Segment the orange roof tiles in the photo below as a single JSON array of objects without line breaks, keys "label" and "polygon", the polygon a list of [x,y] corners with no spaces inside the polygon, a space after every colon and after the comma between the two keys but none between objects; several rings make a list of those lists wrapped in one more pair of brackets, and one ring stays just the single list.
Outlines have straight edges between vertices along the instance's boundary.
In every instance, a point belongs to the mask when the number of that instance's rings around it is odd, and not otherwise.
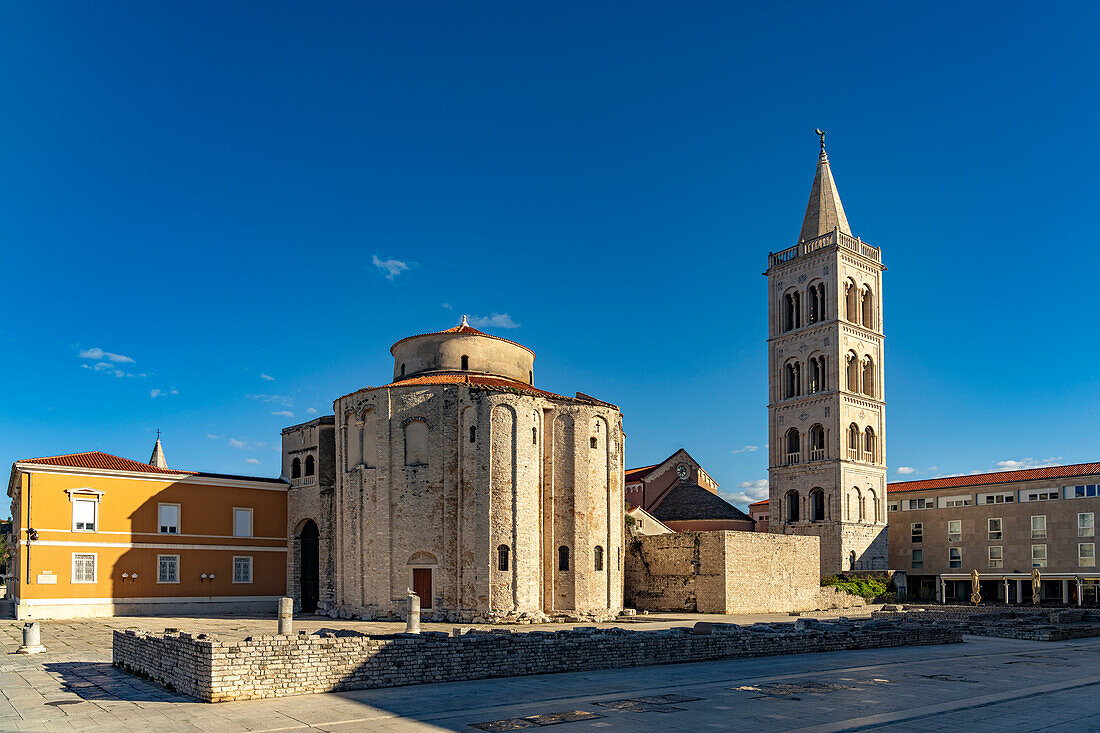
[{"label": "orange roof tiles", "polygon": [[188,474],[192,472],[158,468],[154,466],[98,451],[62,455],[24,460],[19,462],[80,468],[165,474]]},{"label": "orange roof tiles", "polygon": [[403,338],[396,342],[391,346],[390,353],[393,354],[395,348],[406,340],[429,336],[443,334],[455,334],[477,336],[499,340],[520,347],[535,356],[534,352],[529,348],[517,342],[497,336],[483,332],[464,323],[451,328],[439,331],[411,335]]},{"label": "orange roof tiles", "polygon": [[635,481],[640,481],[647,473],[661,464],[654,464],[654,465],[626,470],[625,475],[626,482]]},{"label": "orange roof tiles", "polygon": [[450,373],[451,374],[432,374],[411,377],[377,387],[368,387],[361,391],[398,387],[422,385],[465,384],[474,387],[505,389],[513,389],[530,394],[574,401],[585,401],[582,399],[578,400],[537,388],[527,383],[500,377]]},{"label": "orange roof tiles", "polygon": [[765,506],[769,504],[769,499],[765,499],[755,502],[751,503],[747,506],[752,507],[758,507]]},{"label": "orange roof tiles", "polygon": [[994,472],[892,483],[887,486],[888,493],[962,487],[977,485],[1009,483],[1023,481],[1073,477],[1091,475],[1100,475],[1100,462],[998,472]]},{"label": "orange roof tiles", "polygon": [[16,463],[59,466],[64,467],[160,474],[171,474],[185,476],[194,476],[280,483],[284,483],[282,479],[178,470],[157,467],[99,451],[87,452],[21,460]]}]

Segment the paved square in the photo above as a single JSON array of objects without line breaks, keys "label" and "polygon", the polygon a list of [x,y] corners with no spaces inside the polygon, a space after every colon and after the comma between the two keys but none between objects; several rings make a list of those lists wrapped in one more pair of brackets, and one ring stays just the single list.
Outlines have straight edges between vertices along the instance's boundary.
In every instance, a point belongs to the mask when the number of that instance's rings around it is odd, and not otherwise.
[{"label": "paved square", "polygon": [[[274,618],[238,619],[122,618],[82,621],[41,622],[47,653],[33,656],[16,655],[22,622],[0,621],[0,692],[0,731],[204,731],[475,731],[481,729],[545,729],[563,733],[570,731],[721,730],[831,731],[856,730],[1100,731],[1100,638],[1056,643],[970,637],[961,645],[855,651],[496,679],[216,704],[200,703],[110,667],[110,630],[117,628],[160,630],[169,627],[230,637],[273,632]],[[306,619],[296,621],[296,629],[351,627],[359,630],[392,631],[398,625]],[[689,625],[700,617],[684,614],[673,618],[646,618],[644,625]],[[730,619],[746,624],[763,618]]]}]

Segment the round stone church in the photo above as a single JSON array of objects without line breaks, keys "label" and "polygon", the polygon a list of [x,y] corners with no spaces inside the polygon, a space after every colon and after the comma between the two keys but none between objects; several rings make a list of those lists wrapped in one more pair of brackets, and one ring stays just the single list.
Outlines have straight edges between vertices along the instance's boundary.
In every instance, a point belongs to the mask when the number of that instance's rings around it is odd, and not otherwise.
[{"label": "round stone church", "polygon": [[476,330],[463,317],[462,325],[443,331],[406,337],[393,345],[393,381],[381,387],[368,387],[335,400],[333,415],[283,430],[284,475],[292,480],[288,503],[291,532],[290,589],[305,611],[318,610],[336,616],[376,618],[402,616],[410,588],[419,595],[425,617],[452,620],[542,620],[556,616],[599,618],[614,616],[622,607],[624,535],[623,437],[619,408],[581,393],[569,398],[534,387],[534,353],[523,345]]}]

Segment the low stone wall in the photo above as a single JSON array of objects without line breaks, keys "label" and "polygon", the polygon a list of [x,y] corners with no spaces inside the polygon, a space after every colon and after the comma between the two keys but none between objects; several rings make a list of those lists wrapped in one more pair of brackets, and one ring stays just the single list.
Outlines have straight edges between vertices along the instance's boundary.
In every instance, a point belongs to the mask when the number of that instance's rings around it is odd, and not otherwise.
[{"label": "low stone wall", "polygon": [[796,629],[790,624],[764,625],[742,628],[727,624],[699,624],[695,630],[688,628],[659,631],[628,631],[619,628],[517,633],[498,631],[450,636],[441,632],[407,635],[363,636],[350,631],[335,634],[255,637],[233,642],[182,633],[156,635],[127,630],[114,632],[113,665],[130,673],[157,681],[170,689],[210,702],[463,680],[789,654],[961,642],[961,635],[953,630],[876,621],[866,630],[857,624],[840,629]]},{"label": "low stone wall", "polygon": [[1055,609],[969,606],[941,607],[914,607],[901,610],[896,606],[886,606],[883,610],[872,614],[873,618],[914,623],[930,624],[934,628],[950,628],[964,634],[1041,641],[1058,641],[1100,636],[1100,613],[1081,609]]},{"label": "low stone wall", "polygon": [[823,597],[820,588],[819,538],[740,531],[705,531],[646,536],[636,535],[629,540],[624,571],[624,604],[639,610],[736,614],[755,613],[784,613],[819,609],[822,601],[832,602],[838,599]]}]

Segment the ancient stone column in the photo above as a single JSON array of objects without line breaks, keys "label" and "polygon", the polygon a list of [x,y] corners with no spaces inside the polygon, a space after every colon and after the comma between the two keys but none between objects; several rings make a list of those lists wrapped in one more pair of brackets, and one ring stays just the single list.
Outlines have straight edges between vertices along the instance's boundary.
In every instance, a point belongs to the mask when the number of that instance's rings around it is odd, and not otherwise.
[{"label": "ancient stone column", "polygon": [[408,591],[408,607],[406,633],[415,634],[420,634],[420,597],[410,589]]},{"label": "ancient stone column", "polygon": [[278,635],[292,635],[293,604],[293,599],[288,597],[279,598],[278,607]]},{"label": "ancient stone column", "polygon": [[17,651],[22,654],[27,654],[40,653],[45,651],[45,647],[41,644],[40,635],[40,628],[38,622],[32,622],[24,625],[23,630],[23,644]]}]

